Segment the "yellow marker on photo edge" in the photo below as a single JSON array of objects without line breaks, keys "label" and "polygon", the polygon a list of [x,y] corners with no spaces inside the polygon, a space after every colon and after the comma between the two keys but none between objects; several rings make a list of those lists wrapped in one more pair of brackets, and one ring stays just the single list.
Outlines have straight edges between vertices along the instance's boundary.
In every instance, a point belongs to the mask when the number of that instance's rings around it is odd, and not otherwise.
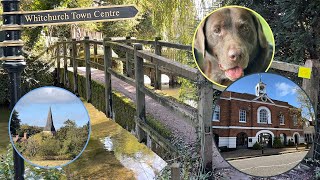
[{"label": "yellow marker on photo edge", "polygon": [[312,72],[311,68],[307,67],[299,66],[298,77],[305,78],[306,79],[310,79],[311,77],[311,70]]}]

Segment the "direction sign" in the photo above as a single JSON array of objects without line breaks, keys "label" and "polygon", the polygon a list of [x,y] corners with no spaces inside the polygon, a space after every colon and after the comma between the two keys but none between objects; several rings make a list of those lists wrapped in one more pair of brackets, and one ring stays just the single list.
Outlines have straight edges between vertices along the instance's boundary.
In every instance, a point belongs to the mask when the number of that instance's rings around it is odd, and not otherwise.
[{"label": "direction sign", "polygon": [[120,5],[118,6],[104,6],[85,8],[77,8],[62,10],[52,10],[38,11],[34,11],[22,12],[24,11],[16,12],[18,11],[12,12],[4,12],[3,15],[4,21],[10,21],[11,15],[21,15],[21,26],[24,27],[43,26],[47,25],[62,24],[67,24],[83,22],[97,22],[112,21],[123,20],[133,18],[137,15],[138,11],[134,5]]}]

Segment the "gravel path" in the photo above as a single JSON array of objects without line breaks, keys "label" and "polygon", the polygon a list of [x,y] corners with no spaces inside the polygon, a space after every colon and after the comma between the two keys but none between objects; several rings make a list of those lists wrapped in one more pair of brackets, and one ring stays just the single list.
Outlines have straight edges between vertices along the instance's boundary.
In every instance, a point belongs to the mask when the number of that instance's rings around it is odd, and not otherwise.
[{"label": "gravel path", "polygon": [[[158,120],[166,127],[171,131],[174,137],[181,138],[187,143],[194,143],[196,140],[196,131],[194,127],[186,122],[183,117],[178,114],[174,113],[170,108],[162,106],[161,104],[146,95],[145,99],[146,103],[146,112],[151,115]],[[111,83],[112,81],[112,89],[117,91],[121,93],[134,102],[136,98],[136,90],[134,86],[132,86],[117,78],[112,76]],[[104,84],[104,72],[100,70],[95,69],[91,68],[91,76],[92,80],[94,80]],[[85,76],[85,67],[78,67],[78,74]],[[68,68],[69,71],[72,71],[72,68]]]}]

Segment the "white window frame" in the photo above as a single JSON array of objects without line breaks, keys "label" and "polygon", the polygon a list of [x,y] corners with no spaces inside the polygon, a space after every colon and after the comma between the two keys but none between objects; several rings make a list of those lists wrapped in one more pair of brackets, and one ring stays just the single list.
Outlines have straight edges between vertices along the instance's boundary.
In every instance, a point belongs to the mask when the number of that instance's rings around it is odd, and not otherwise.
[{"label": "white window frame", "polygon": [[292,118],[293,122],[293,125],[296,126],[298,125],[298,118],[296,114],[294,114]]},{"label": "white window frame", "polygon": [[[257,111],[257,123],[262,124],[272,124],[271,119],[271,112],[268,108],[264,106],[260,106]],[[262,110],[266,110],[267,114],[266,113],[267,117],[265,118],[267,118],[267,122],[261,122],[260,117],[260,111]]]},{"label": "white window frame", "polygon": [[281,125],[285,125],[285,118],[283,114],[280,114],[279,119],[280,126]]},{"label": "white window frame", "polygon": [[242,123],[246,123],[247,122],[246,119],[246,110],[242,109],[240,109],[239,112],[239,122]]},{"label": "white window frame", "polygon": [[[218,105],[216,105],[213,110],[212,119],[212,121],[218,121],[216,122],[220,121],[220,106]],[[217,112],[218,113],[218,117],[219,118],[215,119],[216,115]]]}]

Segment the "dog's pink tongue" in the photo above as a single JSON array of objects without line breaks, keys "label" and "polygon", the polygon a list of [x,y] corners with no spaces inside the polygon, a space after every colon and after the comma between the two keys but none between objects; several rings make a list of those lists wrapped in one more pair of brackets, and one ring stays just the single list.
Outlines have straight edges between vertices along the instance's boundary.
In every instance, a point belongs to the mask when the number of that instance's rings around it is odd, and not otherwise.
[{"label": "dog's pink tongue", "polygon": [[232,80],[235,80],[241,77],[243,73],[243,69],[241,67],[237,66],[236,67],[229,69],[225,71],[225,75]]}]

